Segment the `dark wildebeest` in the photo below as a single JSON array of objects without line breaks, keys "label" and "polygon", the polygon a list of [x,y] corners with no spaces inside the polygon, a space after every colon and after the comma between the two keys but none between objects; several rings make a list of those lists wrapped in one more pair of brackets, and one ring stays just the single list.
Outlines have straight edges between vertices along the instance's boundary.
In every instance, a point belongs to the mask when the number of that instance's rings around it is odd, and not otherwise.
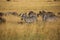
[{"label": "dark wildebeest", "polygon": [[6,21],[3,17],[4,13],[0,12],[0,23],[5,23]]},{"label": "dark wildebeest", "polygon": [[0,16],[1,18],[4,14],[5,13],[0,12]]},{"label": "dark wildebeest", "polygon": [[7,21],[5,19],[0,17],[0,23],[5,23]]},{"label": "dark wildebeest", "polygon": [[9,2],[11,0],[6,0]]},{"label": "dark wildebeest", "polygon": [[11,15],[18,16],[18,13],[16,12],[7,12],[6,15]]},{"label": "dark wildebeest", "polygon": [[60,12],[58,12],[58,15],[60,15]]},{"label": "dark wildebeest", "polygon": [[18,14],[19,13],[15,12],[10,13],[15,16],[18,16]]}]

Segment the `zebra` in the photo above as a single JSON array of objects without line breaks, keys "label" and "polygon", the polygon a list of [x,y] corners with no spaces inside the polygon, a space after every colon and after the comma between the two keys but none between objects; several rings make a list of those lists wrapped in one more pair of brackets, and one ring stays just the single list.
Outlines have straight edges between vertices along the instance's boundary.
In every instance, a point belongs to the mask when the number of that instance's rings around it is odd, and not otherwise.
[{"label": "zebra", "polygon": [[49,21],[54,20],[58,17],[52,12],[47,12],[43,10],[44,11],[40,11],[39,14],[41,17],[42,15],[42,20],[44,21],[48,21],[51,20]]},{"label": "zebra", "polygon": [[27,23],[32,23],[36,21],[37,19],[37,18],[33,16],[31,17],[29,16],[25,13],[21,15],[21,18]]},{"label": "zebra", "polygon": [[41,16],[43,21],[46,21],[47,16],[46,15],[46,11],[43,10],[38,12],[40,13],[36,15],[39,16],[37,17]]},{"label": "zebra", "polygon": [[48,21],[52,21],[57,20],[55,19],[59,17],[57,16],[52,12],[47,12],[46,17],[47,15],[46,20]]}]

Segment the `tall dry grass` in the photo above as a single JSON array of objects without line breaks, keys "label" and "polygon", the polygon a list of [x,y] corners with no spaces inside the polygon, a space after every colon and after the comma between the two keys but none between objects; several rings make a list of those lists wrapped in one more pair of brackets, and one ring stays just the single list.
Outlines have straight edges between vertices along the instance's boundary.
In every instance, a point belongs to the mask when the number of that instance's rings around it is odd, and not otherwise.
[{"label": "tall dry grass", "polygon": [[6,22],[6,24],[1,24],[0,27],[0,40],[59,40],[60,34],[60,30],[59,32],[60,28],[57,28],[60,26],[60,22],[59,21],[53,22],[45,22],[41,21],[39,22],[38,20],[38,22],[30,24],[25,24],[27,23],[23,24],[11,23]]}]

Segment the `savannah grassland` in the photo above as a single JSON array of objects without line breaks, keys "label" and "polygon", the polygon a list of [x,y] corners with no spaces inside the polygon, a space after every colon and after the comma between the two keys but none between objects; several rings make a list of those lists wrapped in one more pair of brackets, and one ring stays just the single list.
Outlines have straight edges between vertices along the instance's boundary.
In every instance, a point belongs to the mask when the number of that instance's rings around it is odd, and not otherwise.
[{"label": "savannah grassland", "polygon": [[[18,24],[17,22],[22,20],[19,19],[21,18],[16,16],[10,15],[8,16],[2,16],[6,19],[6,23],[0,24],[0,40],[60,40],[60,19],[58,19],[55,21],[50,22],[46,22],[40,21],[43,19],[40,17],[38,17],[38,21],[36,23],[26,24],[28,23]],[[58,14],[56,13],[60,11],[60,7],[59,2],[52,2],[54,1],[50,2],[47,2],[39,0],[13,0],[10,2],[6,2],[6,0],[0,0],[0,11],[3,12],[9,12],[14,11],[15,13],[15,11],[19,13],[27,12],[27,13],[32,10],[37,13],[38,13],[39,10],[43,10],[55,12],[54,13],[58,16],[60,15],[57,15]],[[13,2],[14,1],[16,2]]]}]

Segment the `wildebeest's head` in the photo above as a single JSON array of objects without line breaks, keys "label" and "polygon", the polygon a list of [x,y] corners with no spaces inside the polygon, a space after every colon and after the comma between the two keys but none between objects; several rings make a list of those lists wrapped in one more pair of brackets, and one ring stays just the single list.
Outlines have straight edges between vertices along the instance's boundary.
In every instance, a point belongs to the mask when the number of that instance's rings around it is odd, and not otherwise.
[{"label": "wildebeest's head", "polygon": [[58,12],[58,15],[60,15],[60,12]]},{"label": "wildebeest's head", "polygon": [[5,19],[0,17],[0,24],[3,23],[7,22],[6,21]]},{"label": "wildebeest's head", "polygon": [[4,14],[5,13],[0,12],[0,13],[1,18]]}]

